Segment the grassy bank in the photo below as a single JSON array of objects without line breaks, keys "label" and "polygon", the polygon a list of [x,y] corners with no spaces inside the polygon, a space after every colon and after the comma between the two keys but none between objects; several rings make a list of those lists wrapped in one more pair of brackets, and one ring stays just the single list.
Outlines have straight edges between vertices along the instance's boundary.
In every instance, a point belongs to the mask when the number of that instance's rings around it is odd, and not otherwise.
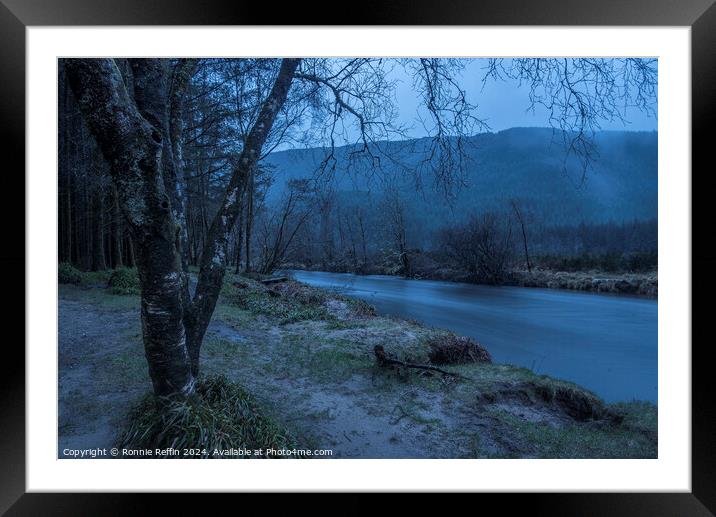
[{"label": "grassy bank", "polygon": [[[500,285],[586,291],[602,293],[638,295],[656,299],[658,295],[658,275],[656,271],[637,272],[619,271],[608,271],[597,269],[578,271],[566,271],[541,267],[533,268],[531,272],[524,269],[509,270],[499,282],[485,282],[460,269],[435,265],[431,262],[425,260],[422,265],[413,269],[408,278],[490,285]],[[320,265],[310,266],[304,264],[288,263],[283,268],[312,271],[324,271],[365,275],[380,275],[403,276],[394,269],[375,265],[362,267],[357,270],[349,267],[329,267],[325,269]]]},{"label": "grassy bank", "polygon": [[[649,458],[657,455],[657,409],[653,404],[638,402],[607,404],[582,387],[509,365],[487,363],[441,364],[440,368],[457,375],[403,368],[378,367],[372,350],[379,344],[393,357],[404,362],[429,365],[435,343],[455,341],[455,335],[445,330],[425,327],[416,322],[378,316],[368,304],[292,281],[267,286],[254,279],[231,275],[226,278],[217,309],[202,351],[202,377],[221,376],[251,392],[252,406],[278,427],[288,429],[299,447],[332,448],[336,457],[438,457]],[[113,429],[126,420],[129,409],[146,402],[142,397],[150,389],[139,329],[138,296],[112,294],[112,289],[81,282],[60,287],[60,390],[61,406],[60,439],[77,437],[88,421],[100,427],[108,412],[116,416]],[[72,369],[63,370],[63,346],[71,351],[86,329],[72,329],[74,314],[86,315],[86,326],[96,325],[96,344],[83,342],[71,360],[90,365],[86,372],[72,382]],[[111,395],[119,390],[126,395],[107,405]],[[115,320],[125,326],[120,329],[112,328]]]},{"label": "grassy bank", "polygon": [[516,271],[512,273],[514,285],[526,287],[554,288],[559,289],[579,290],[603,293],[639,295],[657,299],[658,294],[658,272],[642,273],[613,273],[598,271],[569,272],[540,269],[534,269],[530,271]]}]

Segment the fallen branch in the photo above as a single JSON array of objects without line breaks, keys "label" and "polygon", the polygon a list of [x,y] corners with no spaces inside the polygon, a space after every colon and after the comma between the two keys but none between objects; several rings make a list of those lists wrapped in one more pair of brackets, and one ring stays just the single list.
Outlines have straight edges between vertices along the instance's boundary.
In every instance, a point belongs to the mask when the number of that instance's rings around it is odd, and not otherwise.
[{"label": "fallen branch", "polygon": [[410,363],[402,361],[389,357],[382,345],[375,345],[374,352],[378,366],[382,367],[395,366],[400,366],[404,367],[437,372],[447,376],[450,376],[464,379],[467,378],[457,373],[450,372],[434,366]]},{"label": "fallen branch", "polygon": [[288,277],[271,277],[273,278],[269,278],[260,280],[261,283],[265,285],[276,283],[284,282],[289,280]]}]

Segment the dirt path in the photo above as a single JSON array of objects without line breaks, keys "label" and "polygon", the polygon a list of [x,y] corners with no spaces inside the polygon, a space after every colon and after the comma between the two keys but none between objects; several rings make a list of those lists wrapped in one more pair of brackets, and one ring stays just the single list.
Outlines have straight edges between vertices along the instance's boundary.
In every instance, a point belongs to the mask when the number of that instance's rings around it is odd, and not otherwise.
[{"label": "dirt path", "polygon": [[[459,423],[449,401],[417,386],[394,384],[361,369],[356,373],[329,371],[334,366],[329,362],[322,362],[317,351],[302,347],[301,352],[310,364],[302,364],[295,352],[286,357],[285,347],[297,346],[290,340],[296,328],[245,335],[223,322],[217,320],[210,329],[214,337],[238,341],[244,349],[241,356],[252,356],[255,366],[243,369],[239,364],[214,365],[228,376],[243,384],[295,432],[305,437],[316,447],[332,449],[335,457],[352,458],[401,458],[454,457],[459,446],[445,438],[455,435],[455,428]],[[267,366],[261,369],[260,362]]]},{"label": "dirt path", "polygon": [[110,383],[108,373],[116,364],[116,359],[129,353],[136,347],[136,339],[128,339],[133,335],[139,336],[139,316],[136,310],[106,310],[94,304],[60,298],[59,303],[59,350],[58,359],[59,381],[59,401],[58,405],[59,419],[59,457],[63,456],[63,448],[83,449],[101,447],[110,447],[123,417],[132,403],[146,391],[147,385],[139,385],[132,387]]}]

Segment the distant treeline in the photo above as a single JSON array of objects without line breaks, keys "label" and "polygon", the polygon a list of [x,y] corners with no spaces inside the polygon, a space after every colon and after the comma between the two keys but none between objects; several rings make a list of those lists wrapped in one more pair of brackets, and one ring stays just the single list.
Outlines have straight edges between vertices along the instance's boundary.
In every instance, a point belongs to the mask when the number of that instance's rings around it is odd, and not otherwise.
[{"label": "distant treeline", "polygon": [[602,224],[581,224],[577,226],[564,226],[550,227],[536,233],[535,238],[535,248],[538,264],[545,268],[562,271],[581,271],[593,269],[610,272],[642,272],[656,270],[658,263],[658,225],[656,219],[645,221],[635,221],[620,223],[613,222]]},{"label": "distant treeline", "polygon": [[510,281],[513,272],[538,268],[560,271],[647,272],[657,270],[658,241],[656,220],[600,223],[582,223],[573,226],[545,224],[521,206],[519,200],[512,199],[503,210],[465,214],[454,222],[435,231],[420,225],[420,215],[407,210],[396,192],[389,192],[370,204],[356,203],[356,196],[347,204],[340,204],[335,196],[331,203],[323,202],[312,216],[297,231],[296,241],[288,250],[283,262],[294,268],[373,274],[390,274],[411,277],[439,278],[498,284]]}]

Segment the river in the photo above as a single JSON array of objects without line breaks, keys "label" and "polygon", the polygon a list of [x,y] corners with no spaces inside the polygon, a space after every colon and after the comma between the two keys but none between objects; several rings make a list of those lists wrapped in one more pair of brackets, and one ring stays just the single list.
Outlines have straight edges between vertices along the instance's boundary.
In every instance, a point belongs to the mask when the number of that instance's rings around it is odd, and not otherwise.
[{"label": "river", "polygon": [[527,367],[538,373],[572,381],[591,390],[608,402],[638,399],[657,403],[657,301],[635,297],[532,288],[484,286],[460,283],[426,280],[408,280],[397,277],[375,275],[369,276],[321,272],[290,271],[297,280],[319,287],[336,289],[346,295],[363,299],[374,305],[380,314],[415,319],[429,326],[444,328],[473,338],[489,350],[495,362],[512,364]]}]

